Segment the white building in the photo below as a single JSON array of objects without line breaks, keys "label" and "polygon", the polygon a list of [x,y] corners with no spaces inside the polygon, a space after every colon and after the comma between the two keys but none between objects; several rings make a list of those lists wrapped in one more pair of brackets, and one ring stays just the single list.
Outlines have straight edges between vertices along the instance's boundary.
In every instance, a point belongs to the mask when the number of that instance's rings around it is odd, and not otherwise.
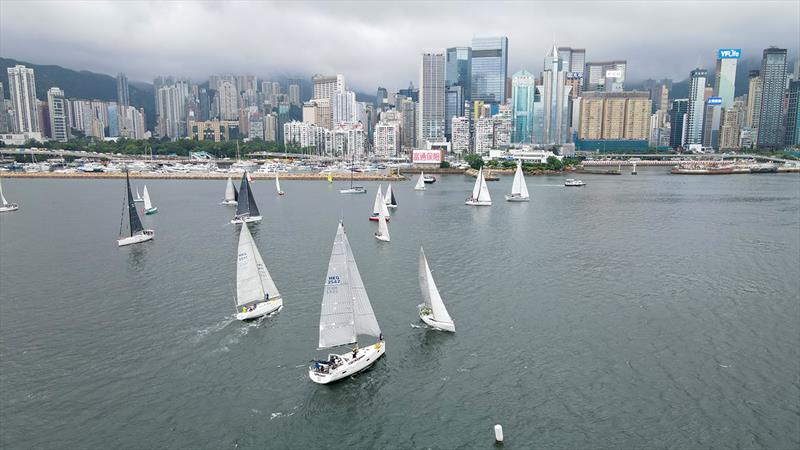
[{"label": "white building", "polygon": [[36,133],[41,132],[41,126],[39,122],[39,116],[37,104],[34,70],[21,65],[7,68],[7,72],[9,81],[9,92],[15,120],[17,132],[21,134],[28,133]]},{"label": "white building", "polygon": [[53,87],[48,90],[47,96],[48,98],[48,105],[50,120],[50,129],[51,137],[55,140],[66,142],[69,137],[68,105],[63,92],[59,87]]},{"label": "white building", "polygon": [[394,157],[399,155],[401,144],[401,126],[399,122],[395,121],[381,121],[375,126],[374,144],[375,155],[383,157]]},{"label": "white building", "polygon": [[419,104],[419,120],[417,145],[422,146],[426,141],[439,142],[445,140],[445,53],[441,51],[425,52],[421,54]]},{"label": "white building", "polygon": [[494,141],[494,120],[490,117],[479,117],[475,123],[474,140],[474,152],[478,154],[482,154],[489,151],[493,147]]},{"label": "white building", "polygon": [[358,121],[358,107],[355,94],[353,91],[337,91],[330,97],[330,105],[332,121],[332,125],[334,126],[340,123],[352,123]]},{"label": "white building", "polygon": [[312,148],[316,150],[317,154],[322,155],[326,153],[330,131],[314,124],[295,121],[284,124],[284,142],[288,145],[293,145],[303,149]]},{"label": "white building", "polygon": [[452,138],[451,136],[452,151],[458,155],[465,154],[470,152],[470,122],[468,118],[464,117],[452,117],[451,122]]},{"label": "white building", "polygon": [[358,158],[364,156],[366,149],[366,133],[362,123],[338,123],[331,132],[331,147],[327,148],[327,153],[332,156],[343,157],[350,157],[354,156]]},{"label": "white building", "polygon": [[326,76],[317,74],[312,77],[313,89],[313,94],[312,99],[330,99],[334,93],[344,91],[345,89],[345,80],[343,75],[339,74],[332,76]]}]

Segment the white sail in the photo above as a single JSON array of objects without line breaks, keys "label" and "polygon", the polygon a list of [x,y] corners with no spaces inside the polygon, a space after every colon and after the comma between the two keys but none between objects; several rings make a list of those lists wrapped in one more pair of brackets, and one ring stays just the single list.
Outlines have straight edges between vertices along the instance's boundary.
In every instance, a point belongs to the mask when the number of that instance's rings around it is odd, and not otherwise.
[{"label": "white sail", "polygon": [[138,185],[136,188],[136,200],[142,200],[142,196],[140,195],[138,189]]},{"label": "white sail", "polygon": [[151,200],[146,186],[146,184],[143,189],[144,206],[145,210],[149,210],[153,207],[152,206]]},{"label": "white sail", "polygon": [[416,191],[417,190],[421,190],[425,189],[424,180],[424,173],[422,172],[420,172],[420,174],[415,186]]},{"label": "white sail", "polygon": [[391,205],[392,189],[391,183],[390,183],[387,188],[386,192],[384,196],[384,203],[387,205]]},{"label": "white sail", "polygon": [[381,211],[380,211],[384,217],[388,219],[390,216],[390,214],[386,202],[382,200],[380,205],[381,209]]},{"label": "white sail", "polygon": [[2,203],[0,203],[0,205],[7,205],[8,203],[6,199],[3,194],[2,188],[2,184],[0,182],[0,198],[2,199]]},{"label": "white sail", "polygon": [[452,319],[449,315],[437,288],[425,256],[423,248],[420,249],[418,277],[421,289],[426,306],[432,310],[434,319],[438,322],[453,323]]},{"label": "white sail", "polygon": [[250,233],[246,223],[243,223],[239,238],[237,264],[237,305],[241,306],[252,303],[266,300],[268,295],[269,300],[274,300],[280,298],[280,294],[271,277]]},{"label": "white sail", "polygon": [[340,222],[335,238],[329,263],[322,301],[319,328],[319,335],[318,348],[334,347],[356,342],[356,337],[354,303],[350,287],[349,272],[347,266],[347,251],[345,247],[345,235],[343,226]]},{"label": "white sail", "polygon": [[376,195],[373,206],[373,215],[378,215],[382,208],[381,205],[384,205],[382,193],[382,189],[381,185],[379,185],[377,190]]},{"label": "white sail", "polygon": [[281,189],[279,179],[277,173],[276,174],[275,180],[276,184],[276,188],[278,193],[282,192]]},{"label": "white sail", "polygon": [[477,200],[481,202],[490,202],[491,198],[488,189],[485,178],[482,172],[482,167],[479,173],[479,190]]},{"label": "white sail", "polygon": [[515,173],[512,185],[511,196],[518,196],[522,198],[529,198],[529,196],[522,169],[521,161],[519,161]]},{"label": "white sail", "polygon": [[235,197],[234,186],[232,182],[231,177],[228,177],[225,192],[224,201],[229,202],[235,201]]},{"label": "white sail", "polygon": [[354,301],[355,325],[355,330],[357,335],[368,335],[377,338],[381,337],[381,331],[378,323],[373,311],[365,288],[357,266],[346,234],[343,234],[343,240],[347,257],[347,268],[351,294]]},{"label": "white sail", "polygon": [[476,177],[476,181],[473,188],[471,198],[473,200],[477,200],[480,194],[481,186],[481,180],[483,180],[482,170],[482,166],[479,170],[478,174]]},{"label": "white sail", "polygon": [[382,211],[379,215],[379,221],[378,232],[384,237],[386,241],[390,241],[390,237],[388,227],[388,223],[387,223],[385,214]]}]

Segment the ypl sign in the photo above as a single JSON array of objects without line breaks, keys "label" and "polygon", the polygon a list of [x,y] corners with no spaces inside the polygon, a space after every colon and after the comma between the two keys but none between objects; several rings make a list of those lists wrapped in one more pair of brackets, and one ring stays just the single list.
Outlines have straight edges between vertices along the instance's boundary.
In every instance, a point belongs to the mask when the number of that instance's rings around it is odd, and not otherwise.
[{"label": "ypl sign", "polygon": [[718,59],[739,59],[741,55],[741,49],[736,49],[731,48],[727,49],[718,49]]},{"label": "ypl sign", "polygon": [[707,100],[707,104],[710,105],[721,105],[722,103],[722,98],[720,97],[709,97]]}]

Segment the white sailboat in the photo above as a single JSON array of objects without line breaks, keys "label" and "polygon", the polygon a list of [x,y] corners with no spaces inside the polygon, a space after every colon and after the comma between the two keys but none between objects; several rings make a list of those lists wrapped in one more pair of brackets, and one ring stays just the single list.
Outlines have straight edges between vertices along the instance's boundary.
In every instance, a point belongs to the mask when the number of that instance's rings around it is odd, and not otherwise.
[{"label": "white sailboat", "polygon": [[275,180],[277,193],[280,196],[284,195],[286,193],[281,189],[278,175],[276,172]]},{"label": "white sailboat", "polygon": [[419,263],[418,274],[420,286],[423,295],[424,303],[420,309],[419,313],[421,320],[433,328],[445,331],[455,332],[455,325],[448,313],[434,281],[433,277],[423,250],[421,246],[419,256]]},{"label": "white sailboat", "polygon": [[380,213],[383,212],[384,216],[387,221],[390,220],[390,216],[386,203],[385,205],[384,197],[382,194],[382,187],[383,186],[379,185],[377,190],[376,195],[373,206],[373,211],[368,220],[374,221],[378,221]]},{"label": "white sailboat", "polygon": [[521,160],[519,160],[517,166],[512,184],[511,194],[505,196],[506,200],[512,202],[525,202],[530,200],[530,198],[524,177]]},{"label": "white sailboat", "polygon": [[138,186],[135,188],[136,196],[134,199],[134,202],[139,203],[144,202],[144,198],[140,195],[138,190]]},{"label": "white sailboat", "polygon": [[144,207],[144,211],[146,215],[150,215],[154,214],[158,212],[158,208],[153,206],[146,185],[145,185],[143,189]]},{"label": "white sailboat", "polygon": [[233,184],[231,177],[228,177],[223,201],[220,203],[223,205],[237,205],[238,197],[238,192]]},{"label": "white sailboat", "polygon": [[482,167],[481,167],[476,178],[476,181],[470,196],[465,202],[466,205],[477,206],[491,206],[491,199],[483,173]]},{"label": "white sailboat", "polygon": [[381,241],[388,242],[390,241],[390,238],[387,221],[382,210],[379,214],[378,227],[378,231],[374,234],[375,238]]},{"label": "white sailboat", "polygon": [[283,305],[282,298],[269,273],[259,251],[258,250],[246,223],[243,223],[240,232],[237,257],[237,289],[236,293],[237,319],[244,320],[255,319],[280,309]]},{"label": "white sailboat", "polygon": [[0,203],[0,212],[6,212],[15,211],[19,209],[18,204],[16,203],[9,203],[4,196],[2,189],[2,185],[0,182],[0,201],[3,203]]},{"label": "white sailboat", "polygon": [[420,171],[420,174],[415,186],[414,189],[418,191],[422,191],[426,190],[425,184],[424,181],[424,173]]},{"label": "white sailboat", "polygon": [[154,238],[154,230],[144,229],[138,214],[130,187],[128,173],[126,170],[126,190],[122,216],[120,227],[120,237],[117,241],[119,247],[123,246],[147,241]]},{"label": "white sailboat", "polygon": [[[323,349],[355,344],[355,349],[341,354],[329,354],[327,360],[316,360],[309,366],[309,376],[312,381],[319,384],[327,384],[355,374],[369,368],[385,353],[386,345],[373,311],[359,272],[342,223],[340,221],[334,242],[325,283],[319,325],[319,348]],[[358,336],[369,336],[379,341],[366,347],[358,348]]]},{"label": "white sailboat", "polygon": [[255,202],[251,188],[248,179],[248,173],[244,172],[241,183],[239,193],[239,198],[237,204],[237,209],[234,217],[231,221],[231,223],[236,224],[248,223],[261,221],[262,217]]},{"label": "white sailboat", "polygon": [[385,201],[387,207],[392,209],[397,208],[398,205],[393,192],[391,183],[390,183],[384,196],[384,203]]}]

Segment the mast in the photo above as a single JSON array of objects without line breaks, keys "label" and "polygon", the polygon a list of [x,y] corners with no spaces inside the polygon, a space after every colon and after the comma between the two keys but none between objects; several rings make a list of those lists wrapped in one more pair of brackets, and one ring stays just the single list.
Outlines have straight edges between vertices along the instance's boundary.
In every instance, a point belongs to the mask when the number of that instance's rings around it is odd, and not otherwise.
[{"label": "mast", "polygon": [[137,212],[129,181],[129,173],[126,168],[126,200],[127,204],[123,208],[123,216],[120,233],[121,236],[125,234],[131,236],[142,231],[143,227]]}]

